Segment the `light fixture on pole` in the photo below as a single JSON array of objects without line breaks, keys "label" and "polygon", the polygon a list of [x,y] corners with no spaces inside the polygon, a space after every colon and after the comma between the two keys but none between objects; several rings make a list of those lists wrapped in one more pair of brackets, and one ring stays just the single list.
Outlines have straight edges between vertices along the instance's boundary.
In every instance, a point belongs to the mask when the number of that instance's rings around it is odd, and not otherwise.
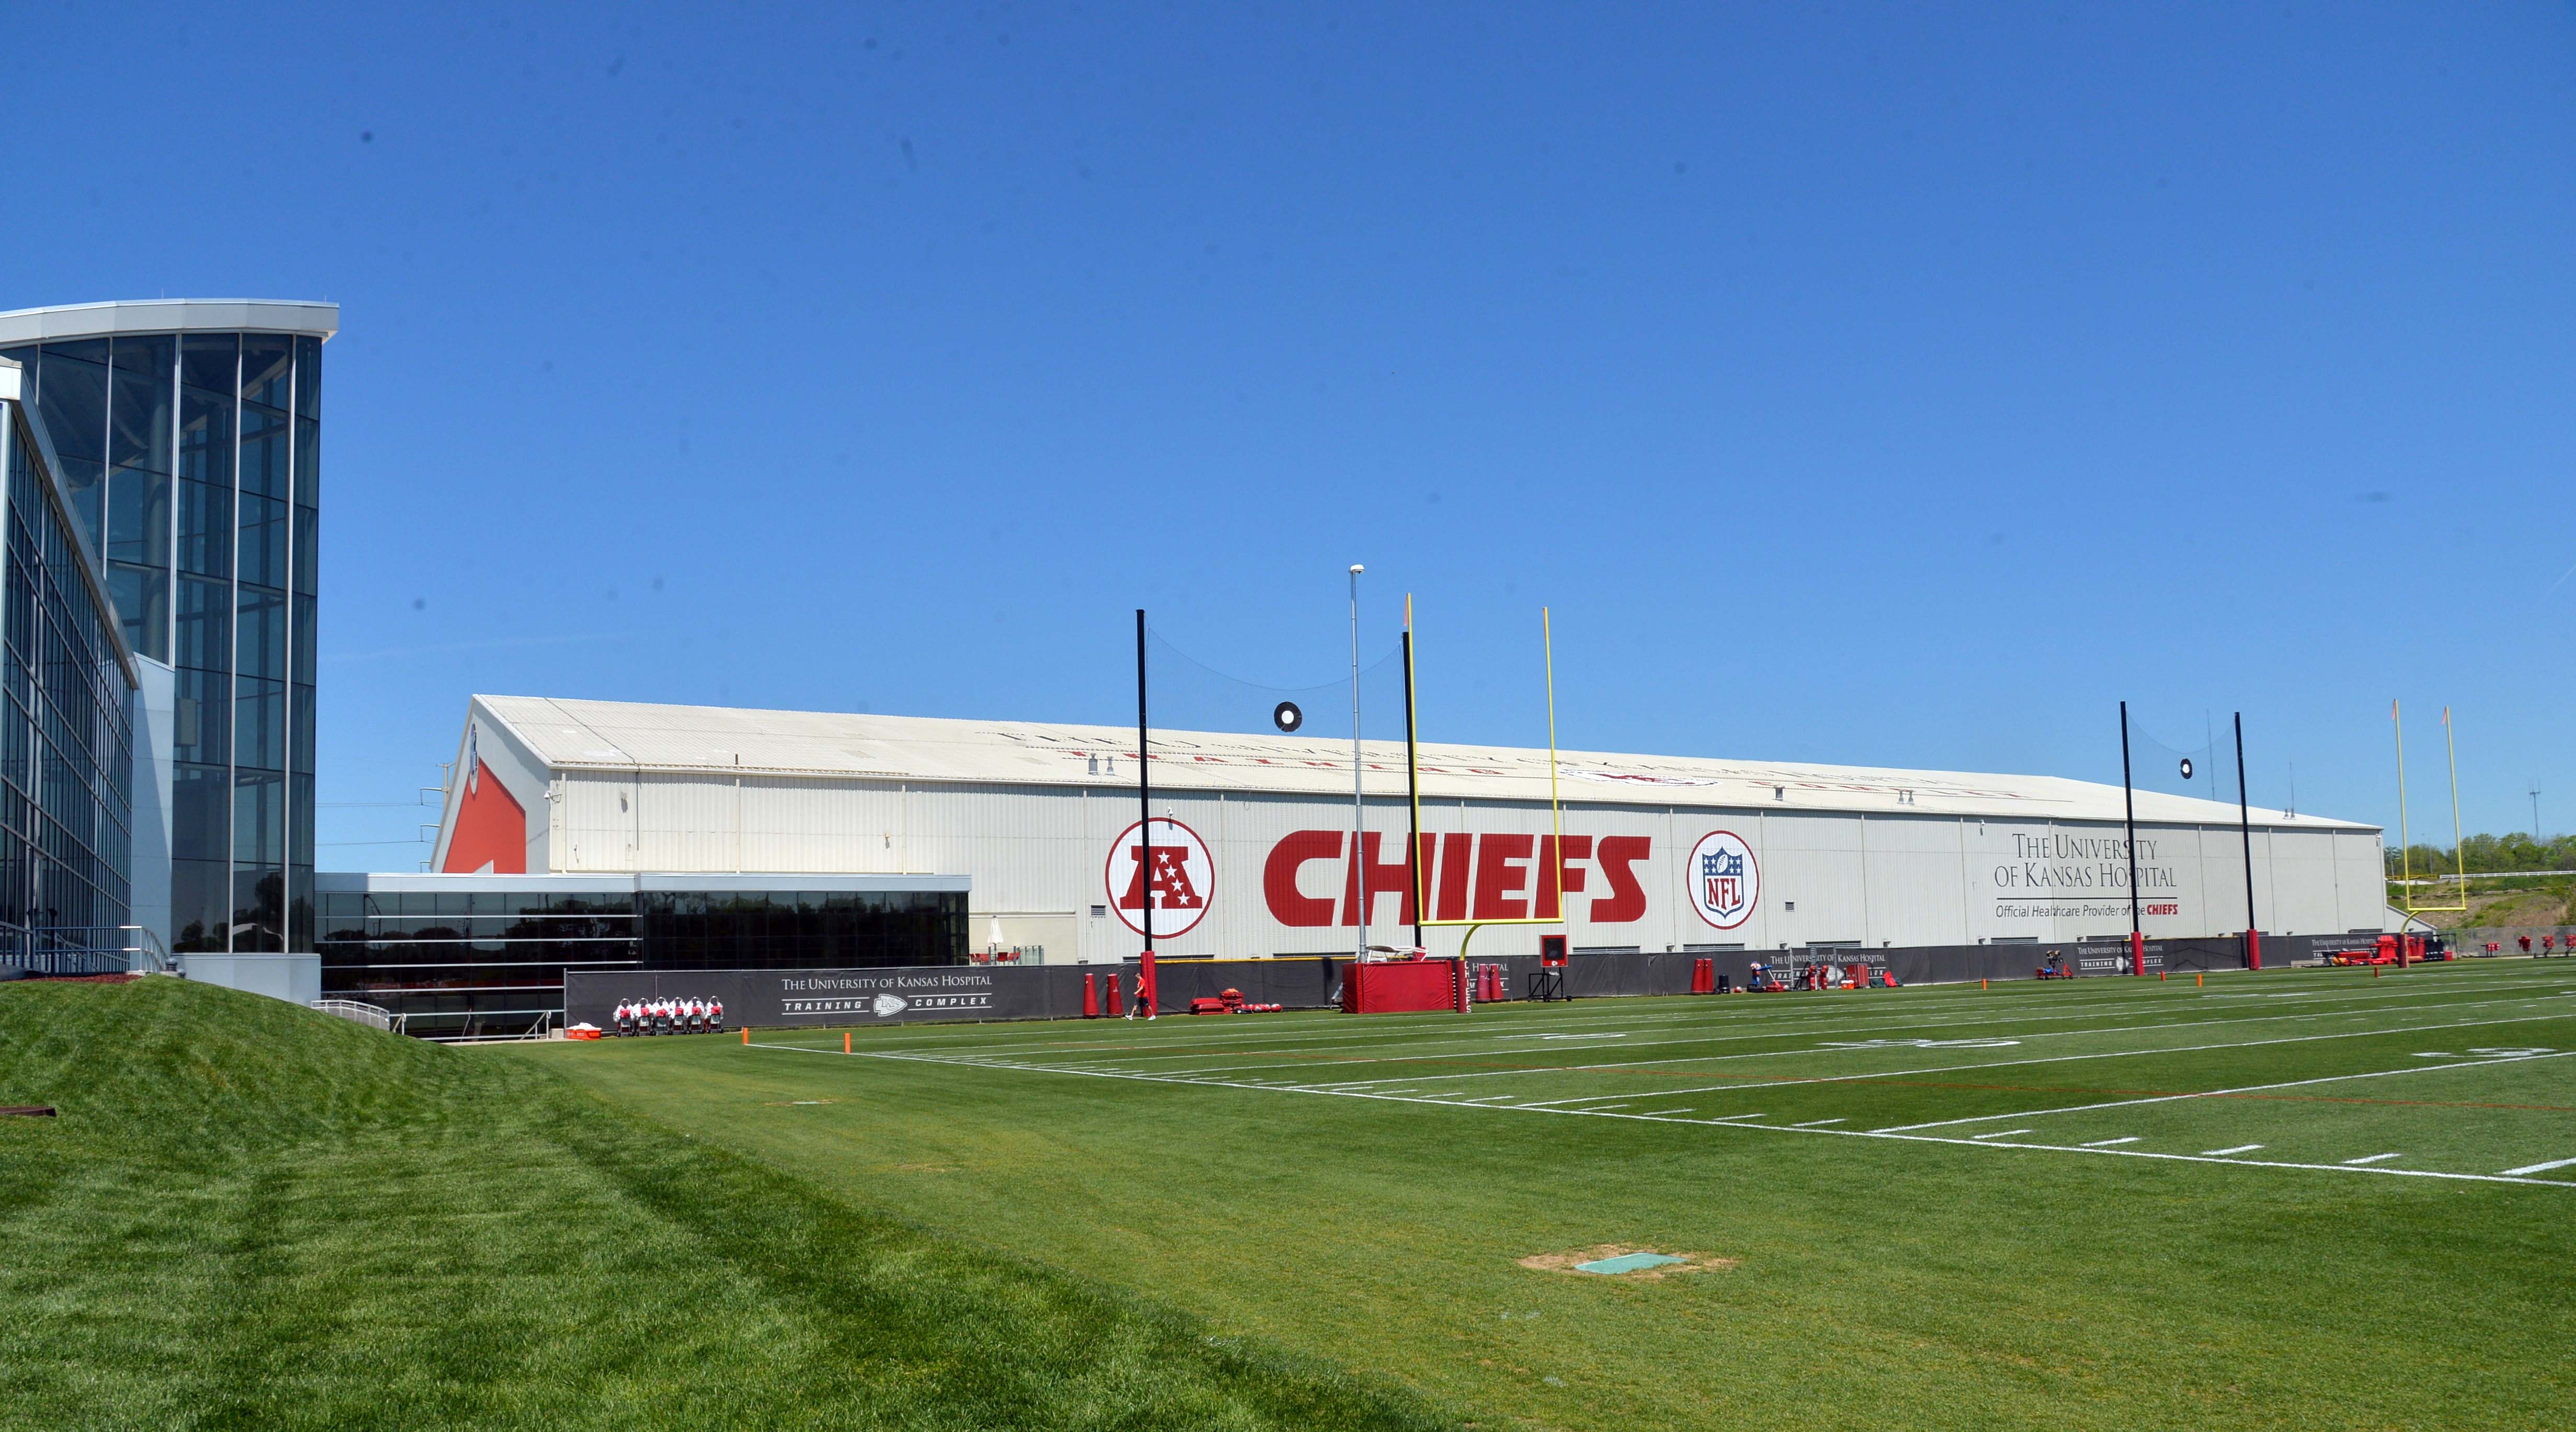
[{"label": "light fixture on pole", "polygon": [[1352,866],[1356,872],[1357,936],[1355,959],[1362,962],[1366,960],[1368,918],[1367,861],[1362,847],[1364,824],[1362,798],[1362,763],[1357,585],[1365,565],[1354,563],[1349,567],[1352,670],[1354,811]]}]

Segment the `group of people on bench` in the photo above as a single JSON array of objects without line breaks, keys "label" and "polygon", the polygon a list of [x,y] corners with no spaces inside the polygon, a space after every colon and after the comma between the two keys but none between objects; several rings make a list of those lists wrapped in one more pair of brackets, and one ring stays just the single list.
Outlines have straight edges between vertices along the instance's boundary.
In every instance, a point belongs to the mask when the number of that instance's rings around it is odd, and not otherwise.
[{"label": "group of people on bench", "polygon": [[725,1020],[721,1000],[671,999],[622,1001],[615,1007],[614,1020],[617,1033],[623,1036],[721,1032]]}]

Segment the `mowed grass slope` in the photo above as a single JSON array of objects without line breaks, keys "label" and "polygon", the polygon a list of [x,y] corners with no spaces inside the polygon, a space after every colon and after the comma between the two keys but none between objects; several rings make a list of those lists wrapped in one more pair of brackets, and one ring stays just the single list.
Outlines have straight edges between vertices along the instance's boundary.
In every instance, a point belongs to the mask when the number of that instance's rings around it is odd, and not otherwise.
[{"label": "mowed grass slope", "polygon": [[0,1103],[58,1104],[60,1119],[0,1119],[0,1426],[37,1428],[670,1427],[993,1428],[1391,1428],[1448,1425],[1403,1393],[1210,1333],[1187,1319],[1028,1263],[936,1238],[851,1200],[592,1097],[523,1062],[403,1040],[258,997],[155,978],[121,985],[0,984]]},{"label": "mowed grass slope", "polygon": [[[2103,979],[2051,986],[1489,1009],[1475,1015],[870,1029],[844,1058],[838,1034],[763,1032],[765,1048],[683,1038],[492,1053],[547,1064],[631,1107],[858,1197],[893,1199],[911,1218],[1179,1303],[1217,1326],[1384,1373],[1505,1424],[1575,1428],[2566,1427],[2576,1416],[2576,1165],[2529,1183],[2434,1177],[2576,1158],[2576,1058],[2576,977],[2518,962],[2372,980],[2361,970],[2214,979],[2207,988]],[[1646,1281],[1531,1271],[1517,1260],[1604,1243],[1739,1260],[1737,1267]]]}]

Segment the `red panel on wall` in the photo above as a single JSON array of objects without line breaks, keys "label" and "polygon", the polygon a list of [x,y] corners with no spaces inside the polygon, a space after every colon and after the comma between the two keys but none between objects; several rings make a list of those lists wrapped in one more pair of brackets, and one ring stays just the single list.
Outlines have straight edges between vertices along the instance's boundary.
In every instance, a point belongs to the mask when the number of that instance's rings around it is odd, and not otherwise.
[{"label": "red panel on wall", "polygon": [[526,812],[488,768],[477,759],[459,808],[443,871],[447,873],[473,873],[488,870],[494,873],[526,874]]}]

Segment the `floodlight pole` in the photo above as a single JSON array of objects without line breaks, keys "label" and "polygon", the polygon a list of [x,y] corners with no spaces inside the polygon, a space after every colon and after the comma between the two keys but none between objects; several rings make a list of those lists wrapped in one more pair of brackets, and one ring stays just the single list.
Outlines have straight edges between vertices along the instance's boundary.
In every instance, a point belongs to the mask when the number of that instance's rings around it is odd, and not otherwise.
[{"label": "floodlight pole", "polygon": [[1147,717],[1146,614],[1144,609],[1136,609],[1138,717],[1138,759],[1140,814],[1138,854],[1140,865],[1139,889],[1142,893],[1144,950],[1151,952],[1153,946],[1152,918],[1153,900],[1150,837],[1150,765],[1147,747],[1148,732]]},{"label": "floodlight pole", "polygon": [[2248,913],[2245,938],[2245,950],[2248,969],[2257,971],[2261,969],[2259,929],[2255,903],[2254,879],[2250,842],[2250,812],[2247,794],[2241,711],[2233,716],[2240,791],[2240,831],[2243,843],[2245,866],[2246,896]]},{"label": "floodlight pole", "polygon": [[2143,977],[2143,948],[2142,917],[2138,890],[2134,816],[2134,799],[2132,782],[2128,714],[2125,699],[2120,704],[2121,737],[2123,750],[2124,810],[2130,902],[2132,907],[2131,951],[2133,975]]},{"label": "floodlight pole", "polygon": [[1354,892],[1357,904],[1357,938],[1355,961],[1365,962],[1369,911],[1367,886],[1368,864],[1364,849],[1359,642],[1357,588],[1359,578],[1365,571],[1363,564],[1354,563],[1348,569],[1350,584],[1350,617],[1352,664],[1354,813],[1352,865],[1355,875]]}]

